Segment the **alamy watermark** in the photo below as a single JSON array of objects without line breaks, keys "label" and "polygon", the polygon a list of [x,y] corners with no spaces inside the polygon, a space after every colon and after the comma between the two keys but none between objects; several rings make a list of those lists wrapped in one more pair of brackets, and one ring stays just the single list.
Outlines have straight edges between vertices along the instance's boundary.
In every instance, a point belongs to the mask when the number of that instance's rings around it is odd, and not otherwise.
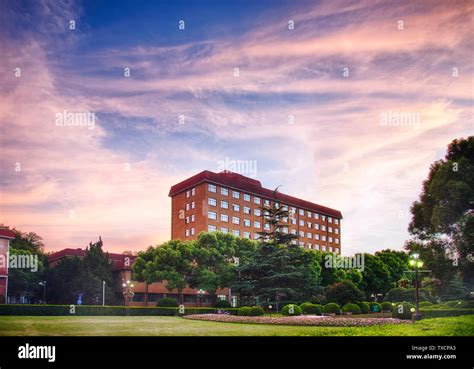
[{"label": "alamy watermark", "polygon": [[365,265],[365,261],[364,254],[357,254],[353,256],[349,257],[345,257],[335,254],[329,254],[325,256],[325,268],[349,269],[355,269],[363,273]]},{"label": "alamy watermark", "polygon": [[55,118],[56,116],[55,122],[56,126],[61,127],[67,126],[68,127],[86,127],[92,131],[95,127],[95,119],[96,121],[95,113],[87,111],[83,112],[72,112],[65,110],[61,112],[56,113]]},{"label": "alamy watermark", "polygon": [[11,255],[8,257],[2,254],[0,257],[0,268],[17,269],[30,269],[31,272],[38,272],[38,255],[27,255],[23,254],[17,255]]},{"label": "alamy watermark", "polygon": [[395,111],[389,110],[380,114],[380,125],[383,126],[394,127],[392,126],[412,127],[416,129],[420,127],[421,122],[420,113],[416,112],[409,112]]},{"label": "alamy watermark", "polygon": [[225,157],[224,160],[217,160],[217,168],[218,172],[225,171],[233,172],[237,173],[251,177],[257,177],[257,160],[236,160]]}]

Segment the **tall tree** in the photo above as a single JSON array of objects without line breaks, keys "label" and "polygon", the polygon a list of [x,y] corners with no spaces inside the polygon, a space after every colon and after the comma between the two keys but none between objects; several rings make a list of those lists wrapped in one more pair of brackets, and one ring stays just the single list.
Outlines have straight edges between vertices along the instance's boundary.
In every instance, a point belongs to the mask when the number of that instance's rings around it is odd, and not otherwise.
[{"label": "tall tree", "polygon": [[364,269],[362,272],[363,277],[362,282],[363,289],[368,297],[374,295],[374,299],[376,299],[377,294],[385,294],[391,287],[391,277],[389,268],[385,264],[380,257],[366,253],[364,256]]},{"label": "tall tree", "polygon": [[[437,254],[436,258],[451,255],[451,259],[459,259],[448,267],[453,270],[449,270],[441,274],[454,276],[458,270],[462,273],[464,281],[472,285],[474,284],[474,274],[472,264],[469,260],[474,254],[474,135],[465,139],[455,139],[449,144],[445,158],[432,164],[428,177],[423,184],[422,192],[418,201],[415,201],[411,209],[412,219],[409,228],[410,233],[426,248]],[[440,275],[434,275],[443,281],[445,286],[450,281],[445,279]]]}]

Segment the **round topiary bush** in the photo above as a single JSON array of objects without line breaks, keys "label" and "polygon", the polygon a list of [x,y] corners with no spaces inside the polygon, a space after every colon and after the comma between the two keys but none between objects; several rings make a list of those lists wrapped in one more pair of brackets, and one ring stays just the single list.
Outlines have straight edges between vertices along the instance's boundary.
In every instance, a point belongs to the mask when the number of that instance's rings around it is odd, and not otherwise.
[{"label": "round topiary bush", "polygon": [[378,313],[382,311],[382,307],[380,303],[374,302],[369,303],[371,313],[372,312]]},{"label": "round topiary bush", "polygon": [[392,303],[388,302],[384,302],[380,305],[382,306],[382,311],[390,311],[391,313],[392,309]]},{"label": "round topiary bush", "polygon": [[343,313],[350,313],[356,315],[361,314],[361,310],[359,306],[357,304],[353,303],[347,303],[341,309]]},{"label": "round topiary bush", "polygon": [[300,307],[303,315],[320,315],[322,314],[322,310],[321,305],[317,304],[313,304],[308,302],[306,302],[300,305]]},{"label": "round topiary bush", "polygon": [[341,310],[339,305],[335,303],[329,303],[325,305],[324,304],[322,311],[323,314],[334,314],[339,315],[341,314]]},{"label": "round topiary bush", "polygon": [[298,316],[302,314],[302,310],[301,309],[298,305],[293,304],[289,304],[284,306],[281,313],[285,316]]},{"label": "round topiary bush", "polygon": [[170,297],[166,297],[161,299],[157,301],[157,307],[178,307],[179,305],[176,299]]},{"label": "round topiary bush", "polygon": [[370,311],[370,306],[368,302],[357,302],[356,304],[360,307],[361,313],[362,314],[368,314]]},{"label": "round topiary bush", "polygon": [[245,306],[240,308],[239,307],[237,314],[239,316],[249,316],[251,307]]},{"label": "round topiary bush", "polygon": [[253,306],[249,308],[249,312],[248,315],[251,316],[260,316],[264,315],[264,309],[262,307],[258,306]]},{"label": "round topiary bush", "polygon": [[404,319],[409,321],[412,317],[413,312],[411,311],[414,307],[415,306],[410,303],[406,302],[401,302],[403,303],[398,303],[393,306],[392,315],[393,318]]},{"label": "round topiary bush", "polygon": [[215,305],[216,308],[231,308],[231,304],[228,301],[224,300],[218,300]]}]

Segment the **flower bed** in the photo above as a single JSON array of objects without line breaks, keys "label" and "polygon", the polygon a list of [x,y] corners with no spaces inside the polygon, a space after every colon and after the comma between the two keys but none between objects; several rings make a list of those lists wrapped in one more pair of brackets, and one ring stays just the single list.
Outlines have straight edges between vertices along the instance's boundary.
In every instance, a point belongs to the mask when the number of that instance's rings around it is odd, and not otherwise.
[{"label": "flower bed", "polygon": [[331,326],[340,327],[363,326],[369,326],[389,324],[411,324],[410,321],[403,320],[392,318],[361,318],[349,317],[347,316],[343,318],[337,317],[307,316],[279,317],[271,317],[265,316],[255,317],[237,316],[213,314],[200,314],[198,315],[188,315],[183,318],[187,319],[211,321],[215,322],[236,323],[265,324],[287,325],[304,326]]}]

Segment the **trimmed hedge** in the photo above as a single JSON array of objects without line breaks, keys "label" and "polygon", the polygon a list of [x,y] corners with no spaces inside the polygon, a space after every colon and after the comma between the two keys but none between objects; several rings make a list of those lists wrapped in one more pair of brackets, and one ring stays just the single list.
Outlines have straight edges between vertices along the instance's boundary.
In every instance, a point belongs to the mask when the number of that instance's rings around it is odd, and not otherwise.
[{"label": "trimmed hedge", "polygon": [[430,308],[435,305],[431,302],[427,301],[423,301],[419,302],[419,307],[422,308]]},{"label": "trimmed hedge", "polygon": [[250,312],[250,307],[246,306],[242,307],[241,306],[238,310],[237,315],[240,316],[249,316]]},{"label": "trimmed hedge", "polygon": [[166,297],[161,299],[157,301],[157,307],[178,307],[179,305],[175,298]]},{"label": "trimmed hedge", "polygon": [[369,302],[370,311],[372,312],[376,312],[378,313],[382,311],[382,307],[380,303],[374,302]]},{"label": "trimmed hedge", "polygon": [[[0,304],[0,315],[33,316],[66,316],[70,315],[81,316],[127,316],[127,308],[123,306],[110,306],[86,305],[37,305],[15,304]],[[131,306],[128,313],[132,316],[176,316],[180,315],[201,314],[218,313],[220,309],[234,316],[237,312],[237,308],[232,308],[224,309],[185,307],[185,314],[179,314],[179,308],[175,307],[139,307]]]},{"label": "trimmed hedge", "polygon": [[353,303],[346,303],[342,308],[342,312],[347,313],[351,313],[355,315],[361,314],[361,310],[359,306],[357,304]]},{"label": "trimmed hedge", "polygon": [[216,308],[230,308],[232,307],[230,303],[228,301],[224,300],[218,300],[215,305]]},{"label": "trimmed hedge", "polygon": [[448,317],[452,317],[464,315],[470,315],[474,314],[474,309],[470,308],[466,309],[426,309],[420,310],[420,314],[422,315],[422,318],[431,318]]},{"label": "trimmed hedge", "polygon": [[251,306],[249,310],[249,316],[263,316],[264,314],[265,313],[263,308],[259,306]]},{"label": "trimmed hedge", "polygon": [[403,303],[398,303],[393,306],[392,315],[393,318],[408,320],[412,319],[412,313],[411,309],[415,306],[408,302],[401,302]]},{"label": "trimmed hedge", "polygon": [[281,313],[285,316],[298,316],[302,314],[302,310],[301,309],[298,305],[294,304],[289,304],[284,306]]},{"label": "trimmed hedge", "polygon": [[317,304],[313,304],[308,302],[300,304],[300,307],[302,311],[302,314],[307,315],[322,315],[322,309],[321,305]]},{"label": "trimmed hedge", "polygon": [[334,314],[339,315],[341,314],[341,310],[339,305],[335,303],[329,303],[325,305],[324,304],[322,311],[322,313],[327,314]]},{"label": "trimmed hedge", "polygon": [[390,311],[391,313],[393,306],[392,308],[392,303],[388,302],[384,302],[380,305],[382,306],[382,311]]},{"label": "trimmed hedge", "polygon": [[361,313],[362,314],[366,314],[370,313],[370,306],[368,302],[356,302],[356,304],[360,307]]}]

